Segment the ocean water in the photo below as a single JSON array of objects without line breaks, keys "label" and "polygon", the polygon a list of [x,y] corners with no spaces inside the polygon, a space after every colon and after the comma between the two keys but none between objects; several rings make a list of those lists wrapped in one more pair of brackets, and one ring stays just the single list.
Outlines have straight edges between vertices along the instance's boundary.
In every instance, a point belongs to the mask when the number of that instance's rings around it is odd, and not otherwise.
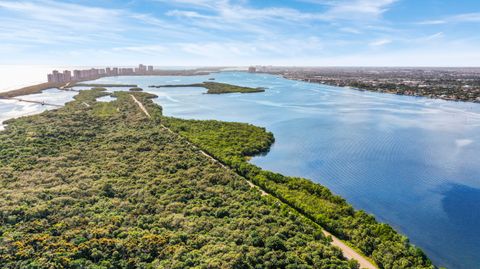
[{"label": "ocean water", "polygon": [[[102,83],[133,83],[159,96],[154,101],[163,106],[164,114],[189,119],[211,119],[246,122],[265,127],[274,133],[276,141],[268,154],[253,158],[252,162],[260,167],[287,175],[305,177],[324,185],[345,198],[358,209],[362,209],[376,216],[378,220],[388,223],[407,236],[416,245],[420,246],[437,265],[460,269],[480,268],[480,104],[448,102],[441,100],[356,91],[348,89],[288,80],[278,76],[237,72],[224,72],[205,76],[179,77],[117,77],[103,78],[95,82]],[[269,88],[264,93],[212,95],[204,94],[205,88],[147,88],[153,84],[185,84],[205,81],[213,76],[217,81],[246,86]],[[15,104],[4,105],[0,102],[0,113],[9,112]]]},{"label": "ocean water", "polygon": [[[40,113],[47,110],[55,109],[59,107],[37,104],[38,103],[21,102],[13,100],[5,99],[0,99],[0,130],[4,130],[4,126],[1,123],[6,120],[35,114]],[[71,91],[63,91],[56,89],[47,89],[41,93],[26,95],[20,97],[25,100],[34,101],[38,101],[56,105],[62,105],[69,101],[73,100],[73,97],[78,93]]]}]

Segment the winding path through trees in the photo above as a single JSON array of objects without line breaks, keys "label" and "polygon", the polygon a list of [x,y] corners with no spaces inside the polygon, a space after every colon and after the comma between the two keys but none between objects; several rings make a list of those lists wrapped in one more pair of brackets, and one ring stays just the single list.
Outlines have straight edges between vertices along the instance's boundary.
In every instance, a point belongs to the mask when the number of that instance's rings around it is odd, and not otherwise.
[{"label": "winding path through trees", "polygon": [[[353,259],[357,261],[362,269],[379,269],[373,263],[368,260],[358,252],[352,248],[347,245],[338,238],[323,229],[322,230],[323,234],[328,237],[331,237],[332,241],[331,244],[339,248],[347,259]],[[187,140],[186,140],[188,144],[197,149],[200,153],[219,165],[224,168],[230,170],[230,168],[226,166],[218,160],[204,151],[200,149]],[[141,102],[136,99],[134,95],[131,94],[131,96],[134,101],[148,118],[151,118],[151,116],[147,110]],[[249,181],[250,180],[245,179],[250,187],[258,189],[261,193],[262,196],[271,194],[266,192],[258,186]],[[167,127],[162,124],[161,123],[161,127],[173,134],[178,135]]]}]

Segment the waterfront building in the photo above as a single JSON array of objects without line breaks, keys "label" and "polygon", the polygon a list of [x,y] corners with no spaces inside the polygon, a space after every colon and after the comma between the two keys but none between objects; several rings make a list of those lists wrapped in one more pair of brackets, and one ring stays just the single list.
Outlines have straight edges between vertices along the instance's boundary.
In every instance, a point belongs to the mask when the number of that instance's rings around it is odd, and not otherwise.
[{"label": "waterfront building", "polygon": [[133,75],[135,73],[136,69],[135,70],[132,68],[121,68],[119,74],[124,75]]},{"label": "waterfront building", "polygon": [[52,75],[52,82],[54,83],[63,82],[63,74],[61,73],[57,70],[53,70]]},{"label": "waterfront building", "polygon": [[128,68],[108,67],[104,69],[100,69],[94,68],[82,70],[73,70],[73,72],[69,70],[64,70],[62,73],[57,70],[53,70],[51,74],[47,74],[47,78],[48,82],[52,83],[56,83],[85,80],[94,79],[105,76],[131,75],[140,74],[148,74],[153,72],[154,68],[152,65],[148,66],[141,64],[136,68]]},{"label": "waterfront building", "polygon": [[72,79],[71,71],[67,70],[64,70],[63,73],[63,81],[61,82],[70,82]]},{"label": "waterfront building", "polygon": [[73,73],[73,79],[76,80],[80,80],[81,76],[81,71],[79,70],[74,70]]},{"label": "waterfront building", "polygon": [[147,70],[147,67],[145,65],[141,64],[139,64],[138,68],[138,72],[135,73],[145,74]]},{"label": "waterfront building", "polygon": [[248,72],[251,73],[255,73],[256,71],[256,67],[255,67],[252,66],[248,68]]},{"label": "waterfront building", "polygon": [[52,82],[56,83],[57,81],[58,83],[59,76],[59,72],[57,70],[53,70],[52,73]]}]

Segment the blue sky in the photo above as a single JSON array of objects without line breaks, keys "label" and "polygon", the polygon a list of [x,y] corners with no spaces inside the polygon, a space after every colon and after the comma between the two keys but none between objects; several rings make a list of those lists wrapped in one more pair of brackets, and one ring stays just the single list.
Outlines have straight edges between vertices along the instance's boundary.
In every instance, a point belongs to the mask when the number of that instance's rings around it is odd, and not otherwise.
[{"label": "blue sky", "polygon": [[91,65],[128,65],[140,63],[169,66],[202,65],[244,65],[269,64],[274,65],[355,66],[480,66],[480,0],[264,0],[136,0],[128,1],[106,0],[62,1],[0,0],[0,64]]}]

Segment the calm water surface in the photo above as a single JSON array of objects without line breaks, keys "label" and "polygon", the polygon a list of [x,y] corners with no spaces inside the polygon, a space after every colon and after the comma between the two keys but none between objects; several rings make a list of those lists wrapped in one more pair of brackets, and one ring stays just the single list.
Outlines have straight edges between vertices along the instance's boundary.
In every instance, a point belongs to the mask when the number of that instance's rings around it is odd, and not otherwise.
[{"label": "calm water surface", "polygon": [[[357,91],[347,89],[287,80],[277,76],[242,73],[220,73],[207,76],[181,77],[126,77],[104,78],[96,81],[107,83],[134,83],[160,97],[154,101],[163,106],[165,114],[182,118],[211,119],[246,122],[265,127],[274,133],[276,142],[267,156],[253,158],[252,162],[260,167],[287,175],[302,176],[329,187],[332,191],[344,197],[357,208],[372,213],[380,220],[390,224],[427,252],[437,265],[463,269],[480,268],[480,105]],[[265,93],[245,94],[206,95],[203,88],[169,88],[151,89],[146,86],[154,84],[184,84],[204,81],[215,76],[216,81],[255,87],[269,87]],[[0,103],[0,114],[12,108]]]},{"label": "calm water surface", "polygon": [[[13,100],[0,99],[0,130],[4,130],[4,126],[1,123],[6,120],[23,116],[31,115],[35,114],[51,109],[56,109],[57,107],[32,103],[24,102],[20,102]],[[51,104],[62,105],[67,102],[73,100],[73,98],[76,94],[76,92],[63,91],[56,89],[47,89],[41,93],[22,96],[21,98],[25,100],[36,101],[42,101]]]}]

